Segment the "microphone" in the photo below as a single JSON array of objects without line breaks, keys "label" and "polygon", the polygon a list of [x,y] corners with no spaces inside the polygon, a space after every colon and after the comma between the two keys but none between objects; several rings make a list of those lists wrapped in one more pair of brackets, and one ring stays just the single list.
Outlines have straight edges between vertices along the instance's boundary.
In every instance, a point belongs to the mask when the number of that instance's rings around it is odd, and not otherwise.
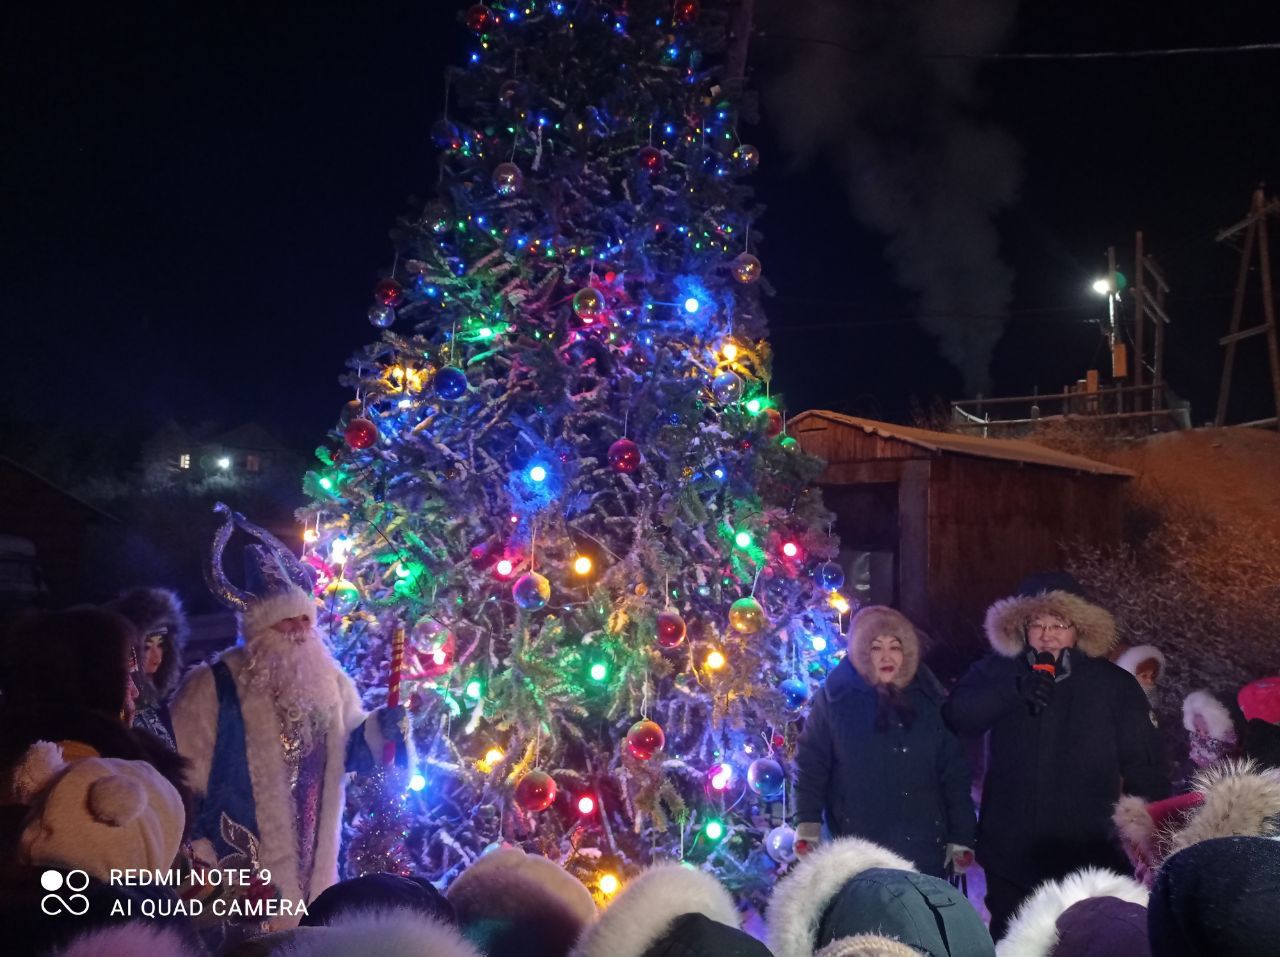
[{"label": "microphone", "polygon": [[[1056,657],[1051,653],[1044,650],[1036,654],[1035,662],[1032,666],[1032,671],[1048,675],[1050,679],[1056,679]],[[1047,705],[1053,689],[1052,682],[1046,686],[1041,694],[1037,694],[1031,703],[1031,712],[1032,716],[1038,716]]]}]

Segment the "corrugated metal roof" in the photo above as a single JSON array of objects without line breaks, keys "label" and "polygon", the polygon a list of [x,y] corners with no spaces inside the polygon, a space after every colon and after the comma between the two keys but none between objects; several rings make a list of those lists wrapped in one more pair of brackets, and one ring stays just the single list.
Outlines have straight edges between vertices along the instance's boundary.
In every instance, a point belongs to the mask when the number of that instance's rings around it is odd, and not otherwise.
[{"label": "corrugated metal roof", "polygon": [[804,420],[811,417],[824,419],[843,426],[862,429],[869,434],[900,441],[937,453],[955,454],[1015,462],[1093,474],[1133,478],[1134,472],[1081,456],[1058,451],[1023,440],[991,438],[933,431],[854,417],[826,410],[811,410],[790,418],[788,427],[801,427]]}]

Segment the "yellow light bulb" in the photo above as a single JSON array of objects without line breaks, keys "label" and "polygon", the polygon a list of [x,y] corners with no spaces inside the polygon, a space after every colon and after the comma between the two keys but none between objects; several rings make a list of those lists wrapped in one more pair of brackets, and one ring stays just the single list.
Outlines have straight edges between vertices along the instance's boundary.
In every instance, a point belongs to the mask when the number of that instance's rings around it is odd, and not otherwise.
[{"label": "yellow light bulb", "polygon": [[719,650],[713,650],[706,655],[705,663],[705,667],[710,670],[720,670],[726,665],[726,657]]},{"label": "yellow light bulb", "polygon": [[303,538],[305,543],[313,543],[318,540],[319,536],[316,530],[308,528],[304,531]]},{"label": "yellow light bulb", "polygon": [[504,759],[505,755],[503,751],[499,748],[494,747],[488,750],[484,757],[484,763],[490,766],[496,765]]},{"label": "yellow light bulb", "polygon": [[735,361],[739,353],[738,346],[732,342],[726,342],[722,348],[722,354],[725,360],[729,362]]},{"label": "yellow light bulb", "polygon": [[593,570],[593,563],[591,558],[585,555],[578,555],[573,562],[573,571],[580,576],[586,576]]},{"label": "yellow light bulb", "polygon": [[602,894],[608,896],[612,896],[620,889],[621,883],[617,876],[611,873],[604,873],[598,880],[597,885]]},{"label": "yellow light bulb", "polygon": [[843,595],[837,592],[833,592],[830,597],[829,601],[830,605],[836,609],[841,614],[847,614],[850,610],[850,605]]}]

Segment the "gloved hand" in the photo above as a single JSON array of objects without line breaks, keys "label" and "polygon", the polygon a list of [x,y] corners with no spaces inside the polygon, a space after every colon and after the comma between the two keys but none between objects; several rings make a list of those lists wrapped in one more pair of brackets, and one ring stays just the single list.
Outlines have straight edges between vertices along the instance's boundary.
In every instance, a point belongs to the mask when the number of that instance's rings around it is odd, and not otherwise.
[{"label": "gloved hand", "polygon": [[952,844],[947,844],[945,851],[946,856],[944,866],[949,863],[954,874],[963,874],[973,865],[975,857],[973,850],[965,846]]},{"label": "gloved hand", "polygon": [[821,840],[821,824],[816,822],[800,823],[796,830],[796,838],[794,844],[794,849],[797,856],[802,857],[816,849]]},{"label": "gloved hand", "polygon": [[405,732],[407,711],[403,705],[398,705],[394,707],[382,707],[375,711],[378,729],[385,740],[393,742],[398,746],[404,745],[406,740]]},{"label": "gloved hand", "polygon": [[1017,689],[1020,696],[1036,709],[1041,709],[1047,706],[1052,696],[1055,682],[1054,678],[1049,672],[1033,670],[1017,678]]}]

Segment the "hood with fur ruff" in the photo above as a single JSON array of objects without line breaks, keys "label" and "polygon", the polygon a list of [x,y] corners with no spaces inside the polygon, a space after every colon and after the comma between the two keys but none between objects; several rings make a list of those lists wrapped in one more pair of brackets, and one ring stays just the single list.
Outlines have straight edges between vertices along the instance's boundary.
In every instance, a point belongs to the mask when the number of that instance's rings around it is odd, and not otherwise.
[{"label": "hood with fur ruff", "polygon": [[1115,620],[1109,612],[1071,592],[1058,590],[1029,596],[1014,596],[996,601],[986,612],[985,629],[991,647],[1003,657],[1016,657],[1024,653],[1026,646],[1026,625],[1030,619],[1043,614],[1054,615],[1075,626],[1077,633],[1077,650],[1090,657],[1106,657],[1118,642]]},{"label": "hood with fur ruff", "polygon": [[1143,907],[1147,905],[1149,893],[1146,888],[1131,878],[1101,868],[1087,868],[1075,872],[1060,880],[1046,882],[1022,903],[996,949],[997,957],[1053,957],[1060,939],[1059,920],[1068,909],[1086,900],[1098,898],[1113,898]]},{"label": "hood with fur ruff", "polygon": [[920,660],[920,642],[917,632],[908,619],[898,611],[886,606],[866,606],[853,617],[850,625],[848,643],[848,653],[851,664],[867,683],[874,687],[878,682],[871,665],[870,645],[878,636],[885,635],[896,637],[901,641],[903,652],[903,664],[891,683],[901,690],[909,685],[917,672]]},{"label": "hood with fur ruff", "polygon": [[174,689],[182,670],[184,646],[189,633],[188,620],[179,598],[175,592],[164,588],[142,587],[127,591],[108,603],[107,607],[123,615],[131,621],[137,630],[136,653],[140,668],[144,659],[147,634],[162,628],[166,630],[163,655],[158,671],[149,679],[159,699],[167,698]]}]

